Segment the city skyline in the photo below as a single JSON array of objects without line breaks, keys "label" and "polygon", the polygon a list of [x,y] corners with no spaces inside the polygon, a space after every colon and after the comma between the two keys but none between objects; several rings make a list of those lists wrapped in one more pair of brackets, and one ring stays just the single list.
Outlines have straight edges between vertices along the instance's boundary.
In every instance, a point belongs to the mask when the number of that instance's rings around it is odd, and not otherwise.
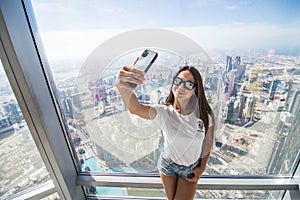
[{"label": "city skyline", "polygon": [[[154,170],[154,165],[159,153],[156,149],[159,144],[157,136],[153,134],[153,138],[140,138],[133,127],[124,127],[124,122],[128,117],[120,116],[128,114],[119,103],[118,98],[113,98],[116,94],[106,91],[110,97],[106,109],[105,114],[99,116],[100,110],[89,97],[89,92],[81,93],[82,96],[78,99],[80,93],[73,93],[77,91],[70,81],[75,80],[65,76],[61,83],[58,80],[58,92],[65,92],[58,99],[68,110],[61,108],[67,120],[73,144],[78,154],[78,159],[82,162],[81,167],[92,166],[91,161],[95,162],[90,171],[111,172],[117,173],[123,170],[127,173],[142,173],[146,170]],[[294,160],[295,152],[293,152],[294,148],[286,152],[279,148],[277,144],[279,141],[281,146],[293,146],[297,147],[298,143],[293,138],[297,137],[297,132],[290,129],[296,129],[298,125],[292,126],[288,118],[278,119],[281,112],[277,107],[287,103],[283,102],[278,104],[279,99],[272,99],[267,105],[266,101],[260,102],[263,113],[260,120],[257,118],[255,123],[239,123],[239,116],[233,116],[231,122],[223,124],[218,130],[219,133],[217,138],[220,146],[213,150],[210,161],[205,174],[210,175],[251,175],[258,176],[268,174],[289,174],[291,165]],[[268,76],[267,70],[277,76],[279,70],[283,70],[285,64],[288,64],[289,72],[289,76],[295,78],[294,81],[298,80],[297,74],[294,74],[293,68],[298,71],[297,65],[298,59],[295,57],[279,56],[269,57],[254,55],[250,57],[237,57],[228,64],[228,56],[220,56],[205,74],[205,78],[211,78],[209,81],[210,89],[207,91],[221,92],[221,96],[226,96],[226,91],[224,94],[223,87],[218,86],[219,73],[226,71],[226,65],[238,68],[246,64],[249,78],[249,82],[268,82],[261,75]],[[295,92],[298,96],[292,96],[290,108],[295,114],[300,107],[296,102],[299,97],[299,92]],[[211,105],[223,107],[222,100],[217,98],[218,94],[210,94]],[[252,79],[252,71],[261,68],[262,72],[256,74],[257,80]],[[226,120],[221,112],[217,115],[219,121]],[[46,175],[44,167],[37,175]],[[228,106],[227,115],[235,110]],[[268,132],[264,131],[264,127],[269,127],[272,131]],[[19,135],[18,131],[9,137],[12,138]],[[263,91],[261,95],[268,96],[269,92]],[[299,88],[297,81],[293,87],[295,89]],[[107,87],[114,83],[113,82],[106,82]],[[270,85],[269,91],[276,90]],[[133,117],[129,116],[134,123],[137,123]],[[219,68],[220,63],[222,63],[223,68]],[[143,122],[138,122],[140,128]],[[248,193],[242,193],[246,198]],[[83,121],[82,116],[88,117]],[[264,152],[262,157],[259,152]],[[26,154],[31,155],[29,150]],[[254,109],[254,104],[250,106]],[[288,138],[287,142],[283,138]],[[31,161],[27,164],[31,166]],[[284,82],[286,80],[279,78]],[[283,162],[288,165],[282,165]],[[264,63],[266,67],[262,67]],[[288,92],[292,94],[292,90]],[[84,100],[88,105],[84,104]]]}]

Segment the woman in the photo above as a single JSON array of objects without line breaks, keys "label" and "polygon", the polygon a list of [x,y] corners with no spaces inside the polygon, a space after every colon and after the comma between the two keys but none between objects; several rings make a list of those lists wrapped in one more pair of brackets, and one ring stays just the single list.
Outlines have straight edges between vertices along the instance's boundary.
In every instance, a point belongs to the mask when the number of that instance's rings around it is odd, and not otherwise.
[{"label": "woman", "polygon": [[197,188],[197,183],[204,171],[209,158],[213,143],[214,122],[213,118],[213,114],[205,96],[201,75],[196,68],[189,66],[185,66],[179,69],[173,80],[171,90],[165,105],[146,105],[139,103],[133,92],[134,88],[130,87],[129,83],[142,84],[145,79],[145,73],[135,68],[125,66],[122,68],[116,81],[116,85],[120,93],[125,104],[131,113],[139,116],[145,119],[153,120],[160,123],[163,132],[164,140],[164,149],[159,161],[158,167],[163,185],[168,199],[182,200],[193,199]]}]

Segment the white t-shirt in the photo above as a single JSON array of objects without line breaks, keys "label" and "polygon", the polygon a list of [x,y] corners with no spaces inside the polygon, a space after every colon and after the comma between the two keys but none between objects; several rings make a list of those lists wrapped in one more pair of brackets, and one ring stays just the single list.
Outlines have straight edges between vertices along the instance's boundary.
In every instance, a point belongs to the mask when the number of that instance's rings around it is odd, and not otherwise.
[{"label": "white t-shirt", "polygon": [[[176,164],[188,166],[195,163],[200,157],[205,136],[205,127],[203,121],[199,118],[197,118],[194,112],[188,115],[183,115],[177,112],[172,106],[160,105],[152,105],[152,107],[156,109],[157,113],[156,117],[153,120],[162,128],[164,139],[164,149],[163,156],[166,156],[172,159]],[[209,114],[209,127],[213,127],[213,121],[211,116]]]}]

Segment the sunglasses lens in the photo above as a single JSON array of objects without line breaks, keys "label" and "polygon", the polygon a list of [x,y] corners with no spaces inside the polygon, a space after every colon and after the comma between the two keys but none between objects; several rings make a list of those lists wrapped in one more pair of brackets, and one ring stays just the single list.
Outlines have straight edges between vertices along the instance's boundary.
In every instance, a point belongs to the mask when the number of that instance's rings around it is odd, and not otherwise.
[{"label": "sunglasses lens", "polygon": [[178,86],[182,83],[182,79],[178,77],[175,77],[174,80],[173,84],[177,86]]},{"label": "sunglasses lens", "polygon": [[195,84],[194,83],[189,81],[185,81],[182,79],[178,77],[175,77],[173,83],[174,85],[179,86],[183,83],[184,84],[184,88],[186,88],[188,90],[192,90],[195,86]]},{"label": "sunglasses lens", "polygon": [[185,88],[189,90],[192,90],[194,87],[194,83],[187,81],[185,83]]}]

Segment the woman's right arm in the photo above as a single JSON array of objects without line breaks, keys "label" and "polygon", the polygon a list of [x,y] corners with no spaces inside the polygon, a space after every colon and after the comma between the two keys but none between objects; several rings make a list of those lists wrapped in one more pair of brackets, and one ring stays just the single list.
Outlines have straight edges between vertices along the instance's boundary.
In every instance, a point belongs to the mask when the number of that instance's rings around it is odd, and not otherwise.
[{"label": "woman's right arm", "polygon": [[138,85],[142,84],[145,79],[145,72],[142,71],[135,68],[125,66],[120,71],[115,84],[120,94],[125,105],[131,113],[139,116],[145,119],[151,119],[155,118],[156,114],[156,110],[150,106],[148,105],[141,104],[138,100],[136,96],[132,91],[136,88],[131,87],[129,83],[133,83]]}]

